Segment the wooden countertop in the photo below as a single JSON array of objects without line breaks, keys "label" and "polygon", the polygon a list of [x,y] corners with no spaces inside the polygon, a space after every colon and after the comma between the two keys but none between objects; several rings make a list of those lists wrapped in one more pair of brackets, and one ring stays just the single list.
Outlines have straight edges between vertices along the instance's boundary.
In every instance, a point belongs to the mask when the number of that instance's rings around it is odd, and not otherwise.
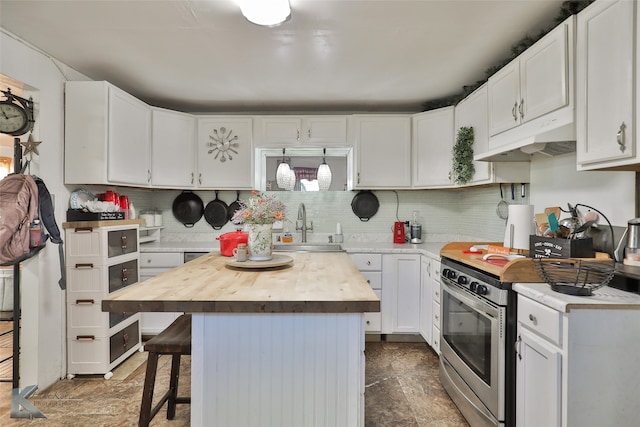
[{"label": "wooden countertop", "polygon": [[225,263],[233,258],[222,257],[217,251],[206,255],[147,280],[124,289],[102,300],[102,310],[112,312],[178,312],[201,313],[205,312],[248,313],[349,313],[380,311],[380,300],[346,253],[311,253],[295,252],[285,253],[295,260],[289,267],[263,270],[244,270],[227,267]]},{"label": "wooden countertop", "polygon": [[127,225],[134,225],[136,224],[141,225],[145,224],[145,221],[141,219],[130,219],[126,220],[109,220],[87,221],[80,221],[66,222],[62,223],[62,228],[65,229],[79,228],[94,227],[118,226]]}]

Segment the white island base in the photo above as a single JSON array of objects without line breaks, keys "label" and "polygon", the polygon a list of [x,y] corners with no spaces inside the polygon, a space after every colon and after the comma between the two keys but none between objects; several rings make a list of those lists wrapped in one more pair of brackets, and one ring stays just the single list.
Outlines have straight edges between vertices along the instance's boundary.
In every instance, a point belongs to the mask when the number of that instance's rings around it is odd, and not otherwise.
[{"label": "white island base", "polygon": [[270,314],[234,313],[192,313],[191,425],[195,427],[301,427],[349,427],[364,426],[364,391],[365,387],[364,324],[362,313],[278,313]]}]

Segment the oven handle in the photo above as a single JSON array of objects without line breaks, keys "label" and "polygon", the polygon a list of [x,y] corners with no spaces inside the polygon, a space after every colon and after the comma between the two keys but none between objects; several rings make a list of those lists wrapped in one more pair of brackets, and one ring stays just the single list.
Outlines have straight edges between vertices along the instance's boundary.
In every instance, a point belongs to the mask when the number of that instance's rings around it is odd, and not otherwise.
[{"label": "oven handle", "polygon": [[471,308],[480,313],[484,313],[489,317],[496,319],[499,317],[499,312],[498,308],[494,307],[489,301],[484,301],[477,299],[469,297],[464,291],[457,289],[449,285],[444,281],[442,281],[442,289],[450,294],[467,305]]}]

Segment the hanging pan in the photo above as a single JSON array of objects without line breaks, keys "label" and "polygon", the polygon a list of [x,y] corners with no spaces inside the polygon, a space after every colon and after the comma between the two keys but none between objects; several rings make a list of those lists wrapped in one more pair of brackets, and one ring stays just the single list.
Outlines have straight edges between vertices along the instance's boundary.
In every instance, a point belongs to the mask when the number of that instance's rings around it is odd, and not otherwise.
[{"label": "hanging pan", "polygon": [[362,221],[367,221],[377,213],[379,206],[379,202],[377,198],[374,193],[368,190],[364,190],[357,193],[352,200],[351,205],[353,211],[356,216]]},{"label": "hanging pan", "polygon": [[172,210],[174,217],[186,227],[190,228],[194,226],[194,224],[200,220],[204,211],[204,205],[202,199],[194,193],[190,191],[184,191],[179,195],[177,196],[172,205]]},{"label": "hanging pan", "polygon": [[218,198],[218,192],[216,189],[215,194],[215,199],[209,202],[206,207],[204,211],[204,216],[206,221],[212,226],[214,230],[219,230],[227,223],[228,219],[228,207],[226,203]]},{"label": "hanging pan", "polygon": [[229,221],[231,221],[232,217],[233,217],[237,210],[241,209],[240,198],[240,191],[237,191],[237,196],[236,200],[229,205],[227,209],[227,216]]}]

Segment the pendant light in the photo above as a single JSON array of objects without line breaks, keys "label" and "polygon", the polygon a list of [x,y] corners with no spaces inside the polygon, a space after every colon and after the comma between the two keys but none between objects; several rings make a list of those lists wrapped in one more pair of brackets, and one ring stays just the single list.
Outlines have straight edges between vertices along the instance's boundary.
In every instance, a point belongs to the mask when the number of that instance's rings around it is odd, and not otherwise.
[{"label": "pendant light", "polygon": [[290,179],[290,173],[291,169],[288,163],[286,163],[285,156],[285,150],[283,147],[283,155],[282,162],[278,166],[276,173],[276,181],[279,188],[283,189],[287,189],[288,183]]},{"label": "pendant light", "polygon": [[332,177],[332,173],[330,168],[325,159],[326,155],[326,147],[323,150],[323,159],[322,163],[318,168],[317,172],[317,176],[318,184],[320,191],[327,191],[331,185]]},{"label": "pendant light", "polygon": [[286,190],[291,191],[293,191],[295,187],[297,179],[296,178],[295,172],[293,168],[289,168],[289,178],[286,184]]}]

